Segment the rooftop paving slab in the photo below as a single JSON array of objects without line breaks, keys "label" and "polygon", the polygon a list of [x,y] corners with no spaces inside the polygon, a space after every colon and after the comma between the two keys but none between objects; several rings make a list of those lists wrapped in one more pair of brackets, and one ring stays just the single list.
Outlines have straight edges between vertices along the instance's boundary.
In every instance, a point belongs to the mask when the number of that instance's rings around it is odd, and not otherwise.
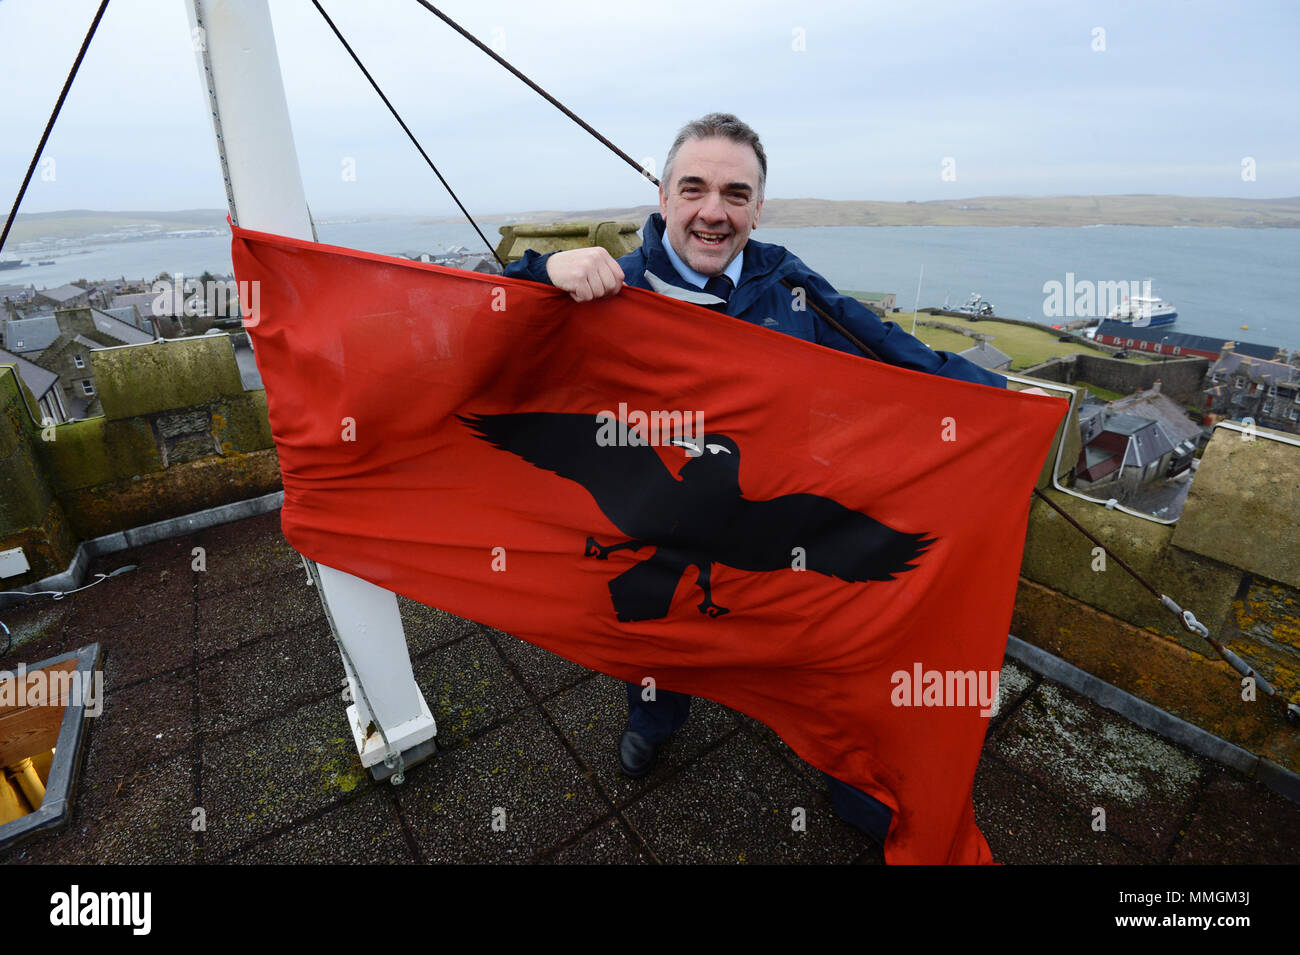
[{"label": "rooftop paving slab", "polygon": [[645,779],[632,780],[622,775],[616,749],[627,719],[626,684],[601,674],[597,674],[547,701],[543,706],[574,751],[615,806],[621,807],[691,763],[736,728],[736,714],[709,700],[697,699],[693,702],[689,719],[659,751],[653,770]]},{"label": "rooftop paving slab", "polygon": [[380,787],[359,798],[344,802],[313,818],[222,859],[228,863],[252,865],[273,864],[400,864],[414,862],[414,854],[403,834],[399,815],[391,794]]},{"label": "rooftop paving slab", "polygon": [[609,805],[593,787],[553,726],[532,707],[481,736],[411,770],[396,795],[424,862],[526,862],[581,833],[609,812]]},{"label": "rooftop paving slab", "polygon": [[201,804],[206,814],[205,849],[220,858],[267,836],[297,826],[319,812],[340,803],[360,787],[370,785],[369,776],[360,764],[339,697],[332,693],[325,699],[260,722],[241,731],[201,745]]},{"label": "rooftop paving slab", "polygon": [[985,748],[1023,776],[1058,796],[1086,819],[1098,809],[1105,810],[1106,829],[1147,850],[1153,858],[1163,858],[1174,840],[1193,797],[1199,789],[1210,764],[1082,698],[1075,697],[1052,683],[1044,683],[1022,700],[1012,715],[991,734]]},{"label": "rooftop paving slab", "polygon": [[838,818],[827,797],[768,748],[746,734],[735,732],[688,767],[624,808],[624,815],[663,863],[848,863],[871,852],[872,840]]}]

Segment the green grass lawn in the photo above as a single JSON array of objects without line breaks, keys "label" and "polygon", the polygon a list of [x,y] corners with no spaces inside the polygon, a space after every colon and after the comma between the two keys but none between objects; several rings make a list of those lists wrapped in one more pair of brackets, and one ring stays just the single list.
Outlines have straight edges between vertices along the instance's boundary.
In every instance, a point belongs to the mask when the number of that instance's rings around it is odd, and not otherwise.
[{"label": "green grass lawn", "polygon": [[[972,322],[967,319],[944,316],[932,316],[922,313],[917,318],[916,337],[937,350],[959,352],[976,345],[975,339],[945,329],[922,326],[921,321],[938,321],[951,326],[966,327],[990,338],[989,343],[1012,357],[1011,371],[1019,371],[1053,358],[1081,352],[1102,355],[1108,354],[1100,349],[1071,342],[1059,342],[1056,333],[1023,326],[987,320]],[[888,316],[905,330],[911,332],[914,314],[902,312]],[[1129,358],[1138,363],[1144,363],[1145,359]]]},{"label": "green grass lawn", "polygon": [[1083,387],[1099,398],[1105,401],[1114,401],[1126,396],[1125,395],[1097,386],[1088,382],[1080,381],[1076,380],[1073,384],[1077,387]]}]

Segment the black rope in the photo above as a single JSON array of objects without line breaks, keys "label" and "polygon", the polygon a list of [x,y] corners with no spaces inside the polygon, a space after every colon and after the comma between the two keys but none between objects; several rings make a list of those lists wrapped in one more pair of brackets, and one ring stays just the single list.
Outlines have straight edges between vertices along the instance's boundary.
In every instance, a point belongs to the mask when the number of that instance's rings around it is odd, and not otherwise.
[{"label": "black rope", "polygon": [[1068,522],[1104,551],[1108,556],[1116,562],[1138,582],[1159,600],[1163,595],[1126,562],[1112,551],[1039,488],[1035,487],[1033,493],[1059,513]]},{"label": "black rope", "polygon": [[426,0],[417,0],[418,3],[436,16],[544,98],[613,152],[629,164],[654,185],[660,186],[659,180],[638,162],[583,120],[544,89]]},{"label": "black rope", "polygon": [[402,128],[417,150],[451,196],[462,213],[491,252],[500,266],[504,269],[505,264],[453,190],[367,69],[321,5],[319,0],[312,0],[313,4]]},{"label": "black rope", "polygon": [[[859,349],[869,359],[883,362],[883,359],[850,331],[827,311],[823,309],[808,296],[808,291],[804,288],[805,300],[816,314]],[[787,277],[781,280],[784,285],[792,291],[799,290],[793,281]]]},{"label": "black rope", "polygon": [[1047,495],[1042,489],[1035,487],[1033,493],[1045,502],[1119,565],[1140,584],[1144,587],[1166,608],[1179,618],[1186,630],[1201,637],[1208,642],[1218,655],[1242,675],[1253,678],[1260,689],[1281,708],[1281,713],[1293,723],[1300,723],[1300,705],[1290,702],[1261,674],[1248,662],[1241,658],[1209,633],[1208,627],[1196,620],[1191,611],[1185,611],[1171,598],[1154,587],[1137,571],[1112,551]]},{"label": "black rope", "polygon": [[[661,181],[625,152],[531,79],[437,8],[426,0],[416,0],[419,4],[428,10],[544,98],[610,150],[638,171],[644,178],[657,187],[661,187]],[[810,298],[805,288],[804,293],[806,302],[819,317],[843,336],[870,359],[881,361],[879,356],[826,310]],[[790,291],[796,291],[797,287],[792,280],[786,278],[781,281]]]},{"label": "black rope", "polygon": [[8,217],[0,234],[0,251],[2,251],[36,167],[69,91],[108,4],[109,0],[102,0],[69,73],[40,140],[14,202]]}]

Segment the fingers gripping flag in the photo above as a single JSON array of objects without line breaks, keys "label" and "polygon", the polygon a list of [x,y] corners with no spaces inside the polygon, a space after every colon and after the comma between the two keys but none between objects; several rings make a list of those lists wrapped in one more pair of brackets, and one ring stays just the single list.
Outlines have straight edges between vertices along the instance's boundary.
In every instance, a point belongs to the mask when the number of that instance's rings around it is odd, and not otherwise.
[{"label": "fingers gripping flag", "polygon": [[578,305],[553,288],[235,229],[233,255],[238,281],[259,282],[258,310],[246,319],[263,379],[285,490],[282,524],[287,540],[305,556],[413,599],[485,623],[619,679],[710,698],[770,725],[806,762],[875,796],[895,812],[884,852],[889,862],[968,863],[993,861],[974,820],[971,790],[1005,648],[1032,489],[1066,404],[870,362],[629,287],[610,300]]}]

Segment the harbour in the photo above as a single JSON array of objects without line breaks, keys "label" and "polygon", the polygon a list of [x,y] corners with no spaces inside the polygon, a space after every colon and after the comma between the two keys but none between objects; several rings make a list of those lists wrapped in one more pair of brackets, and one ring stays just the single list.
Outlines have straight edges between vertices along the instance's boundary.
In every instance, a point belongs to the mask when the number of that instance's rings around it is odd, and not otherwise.
[{"label": "harbour", "polygon": [[[1084,282],[1147,281],[1160,297],[1178,306],[1177,332],[1229,338],[1240,337],[1285,348],[1300,348],[1300,311],[1285,304],[1300,300],[1300,230],[1113,226],[1086,228],[1044,227],[810,226],[755,230],[754,239],[783,245],[812,263],[838,288],[881,288],[897,293],[899,307],[911,311],[920,268],[926,271],[918,305],[938,308],[946,298],[959,304],[976,288],[998,316],[1053,325],[1061,321],[1051,313],[1051,283]],[[229,237],[210,234],[64,246],[54,265],[36,266],[34,260],[54,257],[43,250],[14,249],[25,260],[23,267],[4,272],[1,284],[51,286],[85,279],[152,278],[163,272],[228,274],[231,270]],[[424,216],[323,220],[317,225],[322,242],[390,255],[416,251],[436,254],[460,245],[477,252],[483,245],[468,224],[429,223]],[[1083,323],[1108,316],[1108,309],[1091,316],[1068,316]]]}]

